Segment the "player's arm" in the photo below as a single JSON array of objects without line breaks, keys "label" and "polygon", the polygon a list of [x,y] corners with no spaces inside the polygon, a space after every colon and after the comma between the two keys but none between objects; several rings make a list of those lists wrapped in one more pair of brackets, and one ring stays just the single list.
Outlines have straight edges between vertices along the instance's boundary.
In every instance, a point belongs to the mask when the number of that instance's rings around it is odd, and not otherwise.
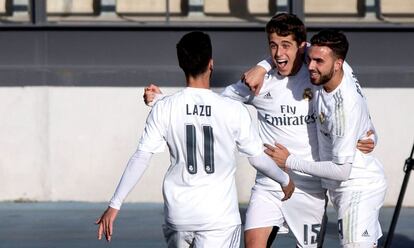
[{"label": "player's arm", "polygon": [[245,103],[249,103],[253,98],[259,94],[264,82],[265,75],[272,69],[272,60],[269,56],[269,58],[260,62],[255,66],[251,68],[242,75],[241,80],[236,83],[229,85],[225,89],[220,95]]},{"label": "player's arm", "polygon": [[244,72],[241,79],[250,89],[254,94],[254,95],[258,95],[263,84],[263,81],[266,74],[268,72],[272,69],[273,65],[272,59],[270,57],[260,62],[255,66]]},{"label": "player's arm", "polygon": [[116,219],[122,203],[128,194],[133,188],[142,176],[149,164],[150,160],[152,156],[152,153],[139,150],[137,150],[130,159],[125,169],[121,179],[113,196],[111,200],[108,207],[101,216],[96,222],[98,226],[98,239],[101,240],[103,235],[104,235],[107,241],[111,241],[113,233],[113,224]]},{"label": "player's arm", "polygon": [[248,158],[249,162],[254,168],[270,178],[280,184],[285,195],[282,201],[286,200],[290,198],[295,188],[294,184],[287,173],[282,170],[274,163],[272,159],[263,152],[260,155]]},{"label": "player's arm", "polygon": [[119,183],[115,192],[109,204],[108,208],[96,222],[99,225],[98,230],[98,239],[101,239],[103,234],[109,242],[113,234],[113,224],[124,200],[129,193],[140,179],[148,166],[153,153],[162,152],[165,147],[165,123],[163,120],[165,109],[165,104],[157,104],[152,108],[150,113],[147,118],[144,130],[139,143],[137,151],[130,158]]},{"label": "player's arm", "polygon": [[238,151],[242,154],[247,156],[249,161],[252,166],[265,175],[277,182],[280,183],[285,194],[284,200],[288,199],[294,191],[294,186],[287,173],[282,170],[263,152],[262,140],[261,140],[256,128],[251,122],[251,117],[246,107],[240,104],[238,111],[233,111],[235,121],[233,122],[235,133],[235,139]]},{"label": "player's arm", "polygon": [[158,86],[154,84],[150,84],[150,85],[144,88],[144,91],[143,98],[146,105],[152,107],[155,103],[156,102],[164,97],[165,95],[163,94]]},{"label": "player's arm", "polygon": [[245,103],[249,103],[254,97],[254,96],[253,92],[249,89],[247,85],[246,85],[241,81],[237,81],[239,82],[230,85],[225,88],[221,94],[222,96],[230,98],[237,101]]},{"label": "player's arm", "polygon": [[265,144],[266,148],[265,153],[271,157],[281,168],[286,168],[302,172],[308,174],[324,178],[341,181],[346,181],[349,177],[351,172],[352,164],[350,163],[345,163],[341,164],[330,161],[322,161],[318,162],[308,161],[302,159],[294,155],[290,154],[287,148],[280,144],[276,144],[274,147],[268,144]]}]

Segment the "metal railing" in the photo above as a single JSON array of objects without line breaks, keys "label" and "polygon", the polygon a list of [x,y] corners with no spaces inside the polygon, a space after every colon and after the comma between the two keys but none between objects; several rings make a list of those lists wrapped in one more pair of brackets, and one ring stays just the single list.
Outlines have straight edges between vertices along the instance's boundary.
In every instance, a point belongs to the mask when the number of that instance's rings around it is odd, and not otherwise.
[{"label": "metal railing", "polygon": [[[196,21],[197,25],[238,26],[262,26],[272,14],[258,18],[245,18],[228,13],[220,18],[213,16],[206,15],[204,11],[204,0],[188,0],[187,12],[179,18],[175,17],[171,10],[171,0],[165,0],[165,13],[159,13],[156,20],[152,19],[145,20],[145,14],[132,14],[127,17],[123,14],[117,12],[116,0],[96,0],[99,9],[96,13],[89,15],[83,15],[80,19],[79,15],[70,13],[60,15],[51,15],[47,11],[47,0],[27,0],[27,5],[21,4],[23,1],[9,1],[8,5],[12,4],[11,11],[17,13],[26,14],[27,18],[22,21],[13,19],[13,16],[0,16],[0,27],[17,25],[20,26],[50,26],[69,25],[80,26],[84,25],[101,26],[125,26],[166,25],[172,25],[191,26]],[[280,0],[274,3],[277,11],[294,13],[305,22],[308,26],[317,23],[329,22],[330,25],[345,25],[352,26],[370,25],[389,26],[402,24],[391,21],[384,16],[381,9],[382,4],[382,0],[362,0],[364,5],[361,15],[352,19],[344,24],[340,16],[332,17],[328,19],[318,18],[315,22],[305,11],[305,0]],[[414,12],[413,17],[402,25],[414,26]]]}]

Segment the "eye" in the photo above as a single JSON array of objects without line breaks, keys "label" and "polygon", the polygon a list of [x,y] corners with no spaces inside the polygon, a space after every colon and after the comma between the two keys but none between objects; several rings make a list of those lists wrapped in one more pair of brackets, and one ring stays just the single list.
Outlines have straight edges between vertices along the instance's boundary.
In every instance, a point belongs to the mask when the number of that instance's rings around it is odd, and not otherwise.
[{"label": "eye", "polygon": [[282,48],[285,49],[289,49],[290,47],[290,45],[288,44],[282,44]]},{"label": "eye", "polygon": [[276,49],[277,47],[277,45],[273,43],[271,43],[270,46],[271,49]]}]

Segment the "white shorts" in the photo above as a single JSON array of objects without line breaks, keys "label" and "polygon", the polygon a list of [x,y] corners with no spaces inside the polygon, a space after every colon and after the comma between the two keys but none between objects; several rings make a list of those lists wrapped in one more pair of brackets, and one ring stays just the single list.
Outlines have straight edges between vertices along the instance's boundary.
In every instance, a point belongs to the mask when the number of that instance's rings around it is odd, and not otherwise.
[{"label": "white shorts", "polygon": [[253,187],[249,204],[246,213],[245,230],[266,227],[271,227],[275,226],[279,227],[279,233],[288,232],[290,229],[296,238],[298,247],[318,247],[318,243],[326,206],[326,193],[316,193],[312,194],[306,193],[293,193],[292,197],[288,200],[283,202],[281,200],[285,193],[278,191],[272,191]]},{"label": "white shorts", "polygon": [[358,243],[365,244],[370,244],[370,247],[377,243],[378,239],[383,235],[379,221],[379,211],[383,204],[387,186],[385,180],[380,182],[363,187],[361,191],[350,190],[345,192],[343,187],[340,192],[331,190],[329,192],[332,203],[338,214],[338,232],[341,244],[344,247],[349,244],[354,244]]},{"label": "white shorts", "polygon": [[170,228],[166,225],[163,225],[163,230],[166,241],[169,248],[208,248],[212,247],[235,248],[239,248],[240,246],[241,225],[232,226],[220,229],[204,231],[176,231]]}]

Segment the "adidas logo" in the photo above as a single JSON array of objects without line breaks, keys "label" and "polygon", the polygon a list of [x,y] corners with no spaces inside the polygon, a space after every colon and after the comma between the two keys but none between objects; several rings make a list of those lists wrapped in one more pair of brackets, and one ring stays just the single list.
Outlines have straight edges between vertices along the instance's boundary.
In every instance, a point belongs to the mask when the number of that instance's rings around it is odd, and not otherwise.
[{"label": "adidas logo", "polygon": [[266,99],[272,99],[272,97],[270,93],[271,92],[269,92],[265,94],[264,97]]},{"label": "adidas logo", "polygon": [[362,235],[362,237],[370,237],[370,236],[367,230],[365,230]]}]

